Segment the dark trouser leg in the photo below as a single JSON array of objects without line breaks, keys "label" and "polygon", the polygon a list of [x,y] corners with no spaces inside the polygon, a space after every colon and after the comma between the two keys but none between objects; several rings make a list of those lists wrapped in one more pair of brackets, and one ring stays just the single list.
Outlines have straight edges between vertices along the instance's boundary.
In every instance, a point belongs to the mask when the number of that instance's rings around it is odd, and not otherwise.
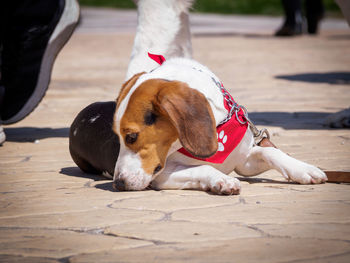
[{"label": "dark trouser leg", "polygon": [[324,12],[324,8],[322,0],[306,0],[305,3],[306,15],[308,26],[308,33],[312,34],[316,34],[318,29],[318,25],[319,21],[323,18]]},{"label": "dark trouser leg", "polygon": [[295,26],[296,24],[301,22],[301,0],[282,0],[282,4],[284,9],[286,20],[285,19],[285,24],[291,26]]}]

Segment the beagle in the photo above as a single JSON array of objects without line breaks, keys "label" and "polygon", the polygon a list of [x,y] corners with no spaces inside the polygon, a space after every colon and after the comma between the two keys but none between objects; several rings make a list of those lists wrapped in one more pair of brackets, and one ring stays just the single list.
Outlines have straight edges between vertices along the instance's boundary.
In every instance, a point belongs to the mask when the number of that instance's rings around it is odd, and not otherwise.
[{"label": "beagle", "polygon": [[114,132],[119,136],[120,144],[119,156],[115,166],[113,181],[114,188],[118,190],[142,190],[150,186],[155,189],[194,189],[213,192],[219,194],[239,194],[241,188],[239,180],[227,175],[233,171],[242,176],[253,176],[270,169],[275,169],[281,173],[284,178],[303,184],[322,183],[327,180],[326,174],[316,167],[295,159],[273,147],[261,147],[256,144],[251,127],[247,121],[245,111],[231,97],[224,88],[217,76],[204,66],[194,60],[183,58],[173,58],[164,62],[158,67],[147,73],[140,73],[135,75],[124,84],[117,99],[113,125]]}]

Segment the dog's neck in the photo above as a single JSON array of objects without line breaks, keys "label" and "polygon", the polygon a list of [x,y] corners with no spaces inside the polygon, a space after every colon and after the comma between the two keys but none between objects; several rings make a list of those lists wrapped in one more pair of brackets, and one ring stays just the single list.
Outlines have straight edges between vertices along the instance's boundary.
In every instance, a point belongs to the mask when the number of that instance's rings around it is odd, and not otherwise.
[{"label": "dog's neck", "polygon": [[147,57],[147,52],[158,54],[162,54],[167,59],[174,57],[185,57],[190,58],[192,53],[192,48],[189,25],[188,10],[192,2],[191,0],[145,0],[141,1],[137,1],[138,7],[138,25],[133,48],[126,78],[128,79],[137,73],[145,71],[148,72],[158,65]]}]

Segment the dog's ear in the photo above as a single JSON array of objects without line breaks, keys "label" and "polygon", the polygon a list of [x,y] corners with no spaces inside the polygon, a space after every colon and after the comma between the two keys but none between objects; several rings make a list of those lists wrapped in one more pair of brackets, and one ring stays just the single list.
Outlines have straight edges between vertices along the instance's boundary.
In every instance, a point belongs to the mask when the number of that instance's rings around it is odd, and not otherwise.
[{"label": "dog's ear", "polygon": [[119,95],[116,101],[117,105],[116,109],[117,108],[119,107],[120,103],[125,97],[128,93],[130,91],[131,87],[133,87],[136,82],[141,75],[145,74],[145,72],[141,72],[141,73],[136,74],[124,83],[119,93]]},{"label": "dog's ear", "polygon": [[159,109],[169,116],[170,120],[177,130],[181,144],[185,149],[195,157],[204,158],[210,157],[216,153],[218,146],[216,132],[216,126],[214,116],[209,104],[204,95],[196,90],[191,88],[185,83],[178,81],[164,81],[157,95],[157,102]]}]

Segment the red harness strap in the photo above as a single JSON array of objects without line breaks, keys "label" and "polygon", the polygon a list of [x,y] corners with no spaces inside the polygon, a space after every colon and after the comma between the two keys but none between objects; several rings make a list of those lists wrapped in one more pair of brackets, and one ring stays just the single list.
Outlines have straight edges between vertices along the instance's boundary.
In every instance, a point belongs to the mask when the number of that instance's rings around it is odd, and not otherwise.
[{"label": "red harness strap", "polygon": [[148,52],[148,55],[149,57],[160,65],[165,61],[165,58],[161,55],[152,54]]},{"label": "red harness strap", "polygon": [[[240,122],[238,121],[235,114],[226,122],[217,126],[218,148],[217,152],[212,156],[208,158],[198,158],[190,154],[186,149],[182,148],[177,151],[187,156],[195,159],[213,163],[223,163],[229,155],[236,147],[241,141],[248,127],[248,122],[246,122],[243,110],[241,108],[237,113],[237,117],[242,121]],[[163,56],[148,53],[148,56],[159,64],[161,65],[165,60]],[[228,112],[230,112],[230,107],[225,99],[223,97],[224,105]],[[233,102],[233,100],[230,94],[229,95]]]}]

